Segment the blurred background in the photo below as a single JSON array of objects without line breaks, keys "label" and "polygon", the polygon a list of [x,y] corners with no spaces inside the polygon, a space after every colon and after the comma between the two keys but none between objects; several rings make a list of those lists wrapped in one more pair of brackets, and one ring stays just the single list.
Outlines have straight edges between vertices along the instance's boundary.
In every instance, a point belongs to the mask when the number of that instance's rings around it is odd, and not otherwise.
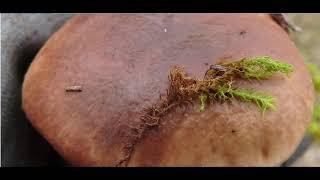
[{"label": "blurred background", "polygon": [[[35,55],[52,33],[56,31],[73,14],[2,14],[1,17],[1,145],[1,164],[4,166],[49,166],[64,165],[63,160],[51,147],[30,125],[20,107],[21,107],[21,86],[24,74]],[[303,32],[292,32],[290,35],[307,62],[312,62],[320,67],[320,14],[288,14],[289,18],[293,23],[302,28]],[[283,166],[316,166],[320,167],[320,141],[316,141],[311,138],[313,136],[307,136],[298,149],[298,152]]]},{"label": "blurred background", "polygon": [[[289,18],[298,26],[302,28],[303,31],[294,33],[291,34],[294,41],[302,54],[308,62],[312,62],[320,67],[320,14],[307,14],[301,13],[303,14],[288,14]],[[313,141],[313,143],[308,147],[306,151],[292,166],[316,166],[320,167],[320,141]]]}]

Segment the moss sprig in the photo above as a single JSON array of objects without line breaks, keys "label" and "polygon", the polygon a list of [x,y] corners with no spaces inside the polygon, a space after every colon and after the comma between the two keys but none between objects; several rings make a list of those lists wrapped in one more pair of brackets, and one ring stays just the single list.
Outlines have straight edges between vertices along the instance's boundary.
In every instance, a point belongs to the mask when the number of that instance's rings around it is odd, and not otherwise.
[{"label": "moss sprig", "polygon": [[244,61],[244,66],[243,64],[244,70],[244,77],[249,78],[256,78],[260,79],[269,78],[275,74],[275,73],[279,72],[283,73],[287,75],[293,71],[293,66],[290,64],[284,63],[277,60],[272,59],[271,57],[264,56],[262,57],[257,57],[252,59],[248,59]]},{"label": "moss sprig", "polygon": [[269,78],[279,72],[283,73],[287,75],[292,72],[293,72],[293,67],[291,64],[285,63],[267,56],[260,56],[262,57],[245,58],[239,61],[233,62],[234,63],[230,63],[220,64],[223,66],[229,68],[229,69],[235,71],[232,73],[238,74],[243,78],[248,79],[252,78],[259,79],[265,79]]},{"label": "moss sprig", "polygon": [[167,93],[167,98],[161,100],[160,103],[147,110],[146,116],[151,120],[158,118],[163,115],[174,107],[190,103],[197,99],[200,101],[199,111],[201,112],[205,111],[206,104],[214,102],[224,102],[233,98],[245,102],[251,102],[256,104],[263,113],[269,109],[275,109],[276,99],[270,95],[265,93],[247,89],[240,89],[233,86],[234,82],[239,79],[266,79],[277,73],[282,73],[287,75],[293,71],[293,66],[267,56],[244,58],[240,60],[226,63],[220,63],[212,65],[210,67],[205,73],[203,79],[197,79],[188,75],[182,67],[175,67],[170,71],[169,78],[170,84]]},{"label": "moss sprig", "polygon": [[270,109],[275,109],[275,105],[276,101],[274,97],[269,95],[265,93],[247,89],[243,89],[226,87],[219,87],[218,90],[217,95],[218,99],[223,100],[231,98],[236,98],[242,101],[247,102],[252,102],[256,104],[263,113],[267,110]]}]

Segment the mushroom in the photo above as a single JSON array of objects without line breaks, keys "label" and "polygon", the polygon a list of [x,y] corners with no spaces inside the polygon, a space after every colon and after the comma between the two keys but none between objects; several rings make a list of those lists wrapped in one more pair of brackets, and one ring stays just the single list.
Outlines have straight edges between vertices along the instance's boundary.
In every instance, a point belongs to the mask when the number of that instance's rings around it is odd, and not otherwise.
[{"label": "mushroom", "polygon": [[[77,15],[72,18],[50,38],[38,53],[25,75],[22,94],[23,109],[33,126],[56,150],[68,162],[73,166],[277,166],[289,158],[300,142],[310,121],[315,97],[311,78],[301,56],[285,30],[267,14],[103,14],[91,15]],[[198,112],[199,104],[195,103],[184,110],[176,109],[168,112],[157,125],[146,130],[141,128],[143,111],[159,101],[159,97],[166,94],[169,82],[168,75],[171,68],[177,65],[183,66],[188,73],[196,78],[202,78],[209,65],[221,62],[231,62],[242,58],[262,55],[272,57],[293,65],[295,71],[289,76],[277,75],[262,81],[238,81],[236,86],[266,92],[277,99],[276,108],[262,114],[254,104],[233,100],[229,102],[210,104],[204,112]],[[65,91],[69,86],[74,91]]]}]

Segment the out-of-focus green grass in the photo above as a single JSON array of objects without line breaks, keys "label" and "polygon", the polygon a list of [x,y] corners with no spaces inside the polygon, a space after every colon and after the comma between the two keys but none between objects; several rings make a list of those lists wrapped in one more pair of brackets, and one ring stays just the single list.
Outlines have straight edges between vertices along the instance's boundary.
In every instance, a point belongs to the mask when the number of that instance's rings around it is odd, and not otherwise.
[{"label": "out-of-focus green grass", "polygon": [[[320,13],[318,14],[289,14],[289,18],[291,19],[293,23],[302,28],[303,32],[295,32],[290,34],[293,40],[303,56],[307,62],[307,63],[311,63],[308,68],[313,71],[309,72],[313,75],[313,79],[316,87],[316,91],[317,89],[319,93],[319,73],[318,69],[320,68],[320,19]],[[320,99],[318,95],[318,104],[320,101]]]},{"label": "out-of-focus green grass", "polygon": [[[298,26],[304,30],[300,32],[291,33],[292,38],[298,48],[305,59],[308,63],[312,63],[320,67],[320,13],[318,14],[289,14],[289,18]],[[293,166],[320,166],[320,143],[314,143],[307,151]]]}]

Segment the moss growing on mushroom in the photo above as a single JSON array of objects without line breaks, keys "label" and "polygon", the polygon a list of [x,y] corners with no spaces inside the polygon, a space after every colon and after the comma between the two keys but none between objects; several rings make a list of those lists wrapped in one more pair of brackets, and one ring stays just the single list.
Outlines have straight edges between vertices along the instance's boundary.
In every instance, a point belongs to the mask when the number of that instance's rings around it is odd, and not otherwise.
[{"label": "moss growing on mushroom", "polygon": [[287,75],[293,71],[293,67],[292,65],[275,60],[270,57],[259,57],[251,59],[244,61],[244,66],[243,64],[245,71],[244,76],[248,78],[268,78],[272,76],[276,73],[279,72],[284,73]]},{"label": "moss growing on mushroom", "polygon": [[206,110],[206,105],[210,103],[218,102],[222,103],[233,98],[242,101],[255,103],[263,113],[264,112],[269,109],[275,109],[275,98],[262,92],[257,92],[253,90],[241,89],[233,86],[233,83],[239,79],[265,79],[270,77],[276,73],[283,73],[288,74],[293,71],[293,66],[279,61],[267,56],[258,57],[246,58],[237,61],[212,65],[210,67],[205,73],[203,78],[199,79],[194,78],[188,75],[182,67],[173,67],[169,74],[169,86],[165,97],[161,96],[157,103],[145,109],[141,118],[142,123],[138,127],[134,129],[138,133],[132,143],[126,146],[124,158],[120,160],[117,166],[126,165],[134,149],[135,145],[148,129],[158,126],[160,124],[163,117],[175,108],[186,106],[195,102],[199,102],[199,111],[202,112]]},{"label": "moss growing on mushroom", "polygon": [[223,97],[223,99],[233,97],[245,102],[252,102],[256,104],[260,109],[263,113],[264,112],[269,109],[275,109],[275,102],[276,102],[275,98],[271,96],[264,93],[246,89],[239,89],[235,88],[235,89],[230,88],[220,87],[218,91],[219,95]]},{"label": "moss growing on mushroom", "polygon": [[232,86],[234,82],[239,79],[265,79],[270,77],[276,73],[281,73],[288,74],[293,71],[293,66],[279,61],[267,56],[262,56],[260,57],[244,58],[238,61],[223,63],[212,65],[210,67],[205,73],[204,77],[201,79],[197,79],[190,76],[186,73],[182,67],[175,67],[170,71],[169,78],[170,84],[167,93],[167,99],[161,99],[160,103],[159,103],[148,109],[146,115],[142,117],[147,121],[153,121],[160,118],[171,109],[177,106],[190,103],[197,99],[200,99],[200,112],[205,111],[206,104],[214,102],[224,102],[232,98],[233,98],[246,102],[254,102],[260,109],[263,112],[269,109],[274,109],[276,101],[275,98],[262,92],[257,92],[253,90],[241,89]]},{"label": "moss growing on mushroom", "polygon": [[293,71],[293,66],[273,59],[267,56],[263,56],[261,57],[245,58],[235,62],[223,63],[209,66],[211,67],[206,72],[203,79],[195,79],[188,76],[182,68],[176,67],[170,72],[171,88],[169,89],[175,89],[174,94],[182,98],[191,100],[194,96],[198,96],[200,100],[200,112],[204,111],[206,103],[216,101],[223,102],[232,98],[235,98],[245,102],[253,102],[264,112],[269,109],[275,109],[275,98],[264,93],[251,90],[235,88],[233,84],[237,78],[250,79],[266,79],[278,72],[288,74]]}]

